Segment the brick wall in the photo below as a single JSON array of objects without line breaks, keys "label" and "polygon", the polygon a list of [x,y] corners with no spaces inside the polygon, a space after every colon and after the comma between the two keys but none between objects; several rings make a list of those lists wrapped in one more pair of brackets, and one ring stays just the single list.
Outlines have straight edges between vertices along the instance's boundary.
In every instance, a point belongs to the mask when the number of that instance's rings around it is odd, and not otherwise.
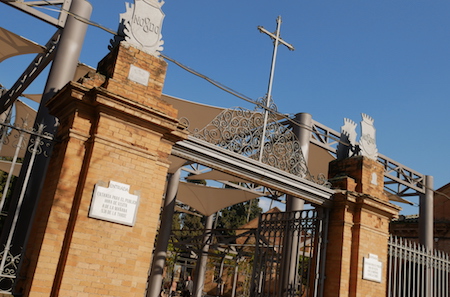
[{"label": "brick wall", "polygon": [[[159,99],[167,65],[162,59],[146,54],[126,44],[122,44],[107,56],[101,64],[108,60],[108,73],[91,73],[79,83],[71,82],[48,103],[49,111],[59,118],[61,123],[57,137],[59,141],[55,147],[26,254],[28,261],[25,269],[21,271],[24,279],[17,288],[26,296],[144,296],[160,211],[166,176],[169,164],[168,159],[173,143],[186,137],[183,128],[175,118],[176,110]],[[114,181],[130,185],[130,194],[139,191],[140,199],[135,225],[129,226],[87,217],[96,183]],[[150,73],[149,85],[137,83],[128,79],[130,63]]]},{"label": "brick wall", "polygon": [[[329,176],[336,191],[333,197],[333,204],[330,213],[326,262],[324,297],[356,296],[375,297],[385,296],[386,288],[386,272],[387,248],[389,224],[390,220],[398,214],[399,208],[389,202],[383,191],[383,167],[375,161],[362,157],[355,157],[342,160],[330,162]],[[382,262],[382,278],[381,282],[363,279],[363,264],[364,258],[368,258],[370,254],[378,256],[378,260]]]}]

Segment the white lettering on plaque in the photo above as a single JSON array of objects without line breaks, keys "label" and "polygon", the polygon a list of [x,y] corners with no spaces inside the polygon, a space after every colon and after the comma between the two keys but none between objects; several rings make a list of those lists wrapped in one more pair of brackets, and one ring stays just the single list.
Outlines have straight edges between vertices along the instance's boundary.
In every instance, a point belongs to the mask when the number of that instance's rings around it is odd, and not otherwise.
[{"label": "white lettering on plaque", "polygon": [[381,283],[382,281],[382,262],[378,260],[378,256],[373,254],[369,254],[369,257],[364,257],[363,260],[363,275],[362,277],[363,279],[377,282]]},{"label": "white lettering on plaque", "polygon": [[149,72],[145,70],[140,68],[133,65],[130,65],[130,71],[129,69],[128,79],[137,83],[147,86],[150,77],[150,73]]},{"label": "white lettering on plaque", "polygon": [[133,195],[129,193],[130,185],[125,184],[112,181],[111,180],[108,188],[96,184],[89,213],[89,217],[126,225],[130,226],[134,226],[139,202],[139,195]]}]

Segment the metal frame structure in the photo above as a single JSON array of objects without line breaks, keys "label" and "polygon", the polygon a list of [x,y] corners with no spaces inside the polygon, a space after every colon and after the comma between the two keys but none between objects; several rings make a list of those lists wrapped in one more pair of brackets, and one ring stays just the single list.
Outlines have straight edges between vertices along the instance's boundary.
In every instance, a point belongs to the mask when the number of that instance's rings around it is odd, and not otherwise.
[{"label": "metal frame structure", "polygon": [[[70,11],[69,10],[72,0],[59,0],[37,1],[11,0],[0,0],[2,2],[13,7],[18,9],[51,25],[53,25],[59,28],[63,28],[65,24],[67,17],[67,13],[64,12]],[[52,7],[56,6],[60,7],[61,11],[58,16],[58,18],[53,17],[33,7],[46,7],[47,5]]]},{"label": "metal frame structure", "polygon": [[[385,170],[384,174],[385,180],[385,187],[389,192],[401,197],[417,196],[426,193],[425,175],[424,175],[393,160],[379,153],[378,158],[378,162],[384,166]],[[331,154],[336,155],[336,147],[342,134],[334,130],[313,120],[311,143],[328,150]]]},{"label": "metal frame structure", "polygon": [[323,186],[282,170],[272,167],[260,162],[238,154],[200,139],[190,136],[189,138],[175,144],[172,150],[172,154],[181,158],[195,162],[249,181],[297,197],[301,198],[315,205],[326,205],[331,202],[330,198],[334,191]]}]

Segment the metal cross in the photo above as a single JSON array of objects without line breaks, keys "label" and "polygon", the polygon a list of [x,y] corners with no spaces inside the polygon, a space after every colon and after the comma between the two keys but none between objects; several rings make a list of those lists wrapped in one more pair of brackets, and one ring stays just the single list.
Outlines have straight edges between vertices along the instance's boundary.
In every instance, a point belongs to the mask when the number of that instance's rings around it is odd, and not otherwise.
[{"label": "metal cross", "polygon": [[274,48],[272,57],[272,61],[270,74],[267,94],[266,97],[266,106],[265,110],[263,131],[261,141],[261,146],[260,150],[259,161],[261,161],[263,153],[264,143],[265,136],[269,109],[271,101],[271,96],[273,81],[277,51],[278,46],[280,43],[286,46],[289,50],[293,51],[294,47],[290,44],[284,41],[280,36],[280,29],[282,21],[281,20],[281,16],[278,16],[276,20],[277,24],[276,33],[271,33],[261,26],[257,27],[260,32],[268,35],[274,42]]}]

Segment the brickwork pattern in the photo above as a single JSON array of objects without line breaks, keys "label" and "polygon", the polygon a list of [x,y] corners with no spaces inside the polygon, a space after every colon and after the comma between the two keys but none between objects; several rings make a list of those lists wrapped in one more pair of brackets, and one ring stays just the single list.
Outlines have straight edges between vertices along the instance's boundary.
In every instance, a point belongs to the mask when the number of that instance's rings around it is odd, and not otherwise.
[{"label": "brickwork pattern", "polygon": [[[110,79],[98,73],[91,73],[79,83],[70,83],[49,102],[49,109],[62,122],[57,136],[60,142],[56,144],[27,250],[28,266],[24,280],[21,284],[24,296],[140,296],[144,296],[159,216],[169,162],[168,158],[173,143],[188,136],[174,117],[177,113],[170,105],[158,99],[166,68],[165,62],[158,58],[150,56],[130,47],[122,45],[114,52],[118,61],[112,66],[114,74]],[[139,191],[140,201],[135,225],[131,227],[88,217],[94,187],[96,183],[112,181],[131,185],[130,194]],[[148,69],[157,78],[146,87],[126,79],[130,61]]]},{"label": "brickwork pattern", "polygon": [[[362,157],[357,157],[331,162],[329,173],[333,186],[337,190],[333,198],[333,205],[330,215],[329,232],[327,250],[326,276],[324,293],[324,297],[371,296],[376,297],[385,296],[386,290],[386,271],[387,245],[389,234],[388,230],[390,220],[398,214],[399,208],[388,202],[383,190],[383,167],[372,160]],[[363,279],[363,258],[370,254],[375,254],[383,264],[381,283]]]}]

